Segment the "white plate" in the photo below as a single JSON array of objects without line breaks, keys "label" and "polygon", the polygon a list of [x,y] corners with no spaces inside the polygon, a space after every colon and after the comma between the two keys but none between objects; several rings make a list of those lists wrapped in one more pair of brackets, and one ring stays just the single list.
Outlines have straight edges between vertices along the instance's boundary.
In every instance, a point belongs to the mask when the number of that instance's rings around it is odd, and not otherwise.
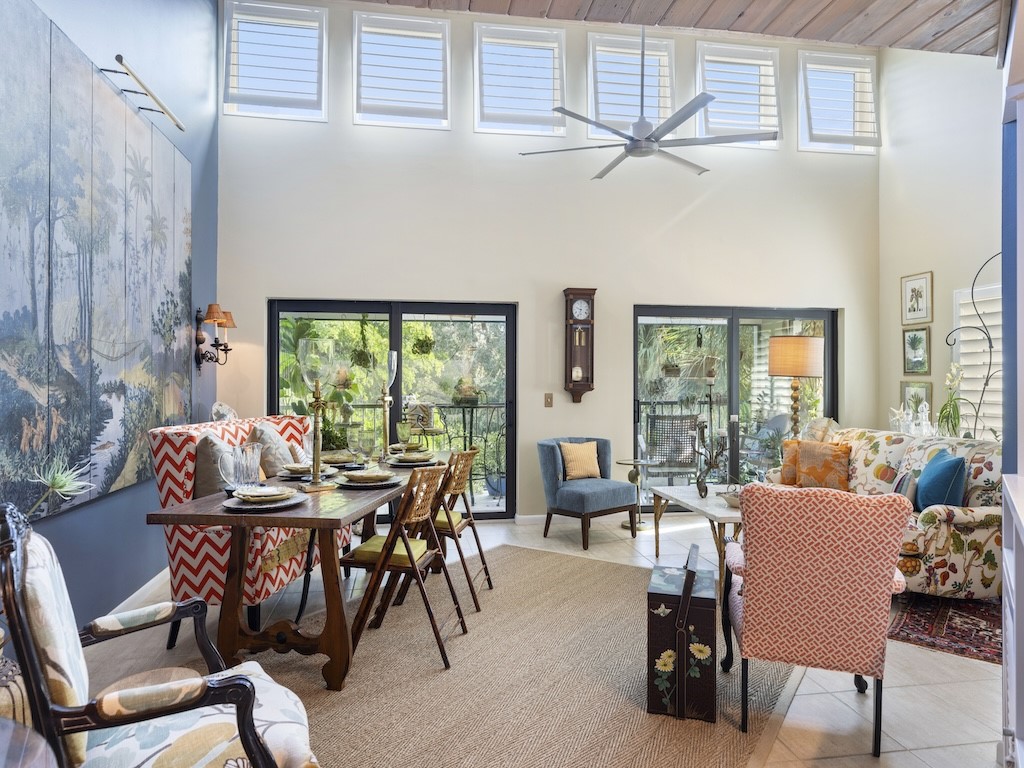
[{"label": "white plate", "polygon": [[428,460],[417,462],[399,462],[389,458],[386,462],[389,466],[397,468],[412,468],[432,466],[437,465],[437,459],[433,458]]},{"label": "white plate", "polygon": [[247,513],[286,508],[300,504],[309,499],[308,495],[302,492],[298,492],[288,498],[271,502],[246,502],[240,499],[232,497],[225,500],[221,505],[232,512],[241,513]]},{"label": "white plate", "polygon": [[393,477],[386,481],[370,483],[368,482],[356,482],[354,483],[343,480],[337,481],[340,488],[346,489],[363,490],[383,489],[393,487],[398,485],[402,482],[401,478]]},{"label": "white plate", "polygon": [[[298,479],[304,476],[310,476],[312,467],[308,467],[300,472],[294,472],[284,469],[277,474],[277,477],[293,479]],[[321,468],[321,475],[324,477],[331,477],[339,471],[336,467],[323,464]]]}]

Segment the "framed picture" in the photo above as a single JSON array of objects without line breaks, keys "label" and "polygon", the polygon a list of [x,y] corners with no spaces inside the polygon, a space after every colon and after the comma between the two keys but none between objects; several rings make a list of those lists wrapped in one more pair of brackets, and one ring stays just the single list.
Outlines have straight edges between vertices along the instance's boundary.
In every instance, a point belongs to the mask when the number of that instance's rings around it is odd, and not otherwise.
[{"label": "framed picture", "polygon": [[915,413],[917,412],[917,408],[923,401],[929,404],[931,414],[935,415],[936,409],[931,399],[932,393],[932,382],[901,381],[901,403]]},{"label": "framed picture", "polygon": [[907,276],[901,278],[902,314],[902,325],[932,322],[933,317],[932,306],[932,271]]},{"label": "framed picture", "polygon": [[930,375],[930,354],[929,327],[903,329],[903,355],[904,359],[903,368],[905,375],[918,374]]}]

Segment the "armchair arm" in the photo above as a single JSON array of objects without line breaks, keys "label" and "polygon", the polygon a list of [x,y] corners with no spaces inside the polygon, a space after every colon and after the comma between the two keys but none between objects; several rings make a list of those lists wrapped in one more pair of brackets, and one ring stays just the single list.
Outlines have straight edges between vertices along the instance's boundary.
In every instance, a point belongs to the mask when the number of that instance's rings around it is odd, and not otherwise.
[{"label": "armchair arm", "polygon": [[925,528],[944,524],[954,526],[981,528],[1002,527],[1002,509],[996,506],[976,507],[966,507],[947,505],[932,505],[921,512],[918,518],[919,527]]},{"label": "armchair arm", "polygon": [[83,647],[138,631],[174,621],[191,618],[194,622],[194,627],[197,644],[210,672],[219,672],[225,669],[224,661],[210,639],[206,627],[207,605],[203,598],[195,597],[187,600],[176,602],[167,601],[137,609],[99,617],[83,627],[79,632],[79,638]]},{"label": "armchair arm", "polygon": [[742,546],[738,543],[733,541],[729,541],[726,546],[725,557],[725,562],[729,571],[734,574],[743,577],[745,574],[745,555]]},{"label": "armchair arm", "polygon": [[254,768],[269,768],[277,766],[271,753],[256,729],[253,717],[255,701],[255,688],[248,676],[237,675],[197,677],[156,685],[113,692],[79,707],[52,706],[51,710],[57,721],[57,726],[62,735],[136,723],[207,706],[230,705],[236,707],[237,725],[241,743]]}]

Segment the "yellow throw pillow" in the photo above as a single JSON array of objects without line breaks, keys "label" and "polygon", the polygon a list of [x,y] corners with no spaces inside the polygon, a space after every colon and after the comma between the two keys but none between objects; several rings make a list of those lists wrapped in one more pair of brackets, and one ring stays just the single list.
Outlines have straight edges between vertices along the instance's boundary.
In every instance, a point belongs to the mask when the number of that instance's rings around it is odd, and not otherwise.
[{"label": "yellow throw pillow", "polygon": [[591,441],[580,443],[559,443],[565,469],[565,479],[569,480],[601,477],[597,454],[597,441]]},{"label": "yellow throw pillow", "polygon": [[783,444],[783,452],[782,483],[804,488],[823,487],[849,491],[849,462],[851,446],[825,442],[786,440]]}]

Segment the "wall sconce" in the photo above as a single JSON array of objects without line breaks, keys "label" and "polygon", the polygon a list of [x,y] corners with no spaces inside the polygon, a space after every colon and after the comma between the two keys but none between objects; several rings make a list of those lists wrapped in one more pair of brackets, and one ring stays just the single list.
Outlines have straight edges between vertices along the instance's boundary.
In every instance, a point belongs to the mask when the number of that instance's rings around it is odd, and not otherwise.
[{"label": "wall sconce", "polygon": [[[226,363],[228,354],[231,350],[227,341],[227,329],[236,327],[231,313],[222,310],[219,304],[213,303],[208,305],[205,316],[201,309],[197,309],[195,323],[195,341],[196,349],[194,357],[197,369],[201,369],[203,363],[215,363],[222,366]],[[202,349],[202,345],[207,342],[207,337],[201,328],[204,323],[213,324],[215,331],[214,338],[208,350]],[[218,338],[217,327],[224,327],[223,342]]]}]

